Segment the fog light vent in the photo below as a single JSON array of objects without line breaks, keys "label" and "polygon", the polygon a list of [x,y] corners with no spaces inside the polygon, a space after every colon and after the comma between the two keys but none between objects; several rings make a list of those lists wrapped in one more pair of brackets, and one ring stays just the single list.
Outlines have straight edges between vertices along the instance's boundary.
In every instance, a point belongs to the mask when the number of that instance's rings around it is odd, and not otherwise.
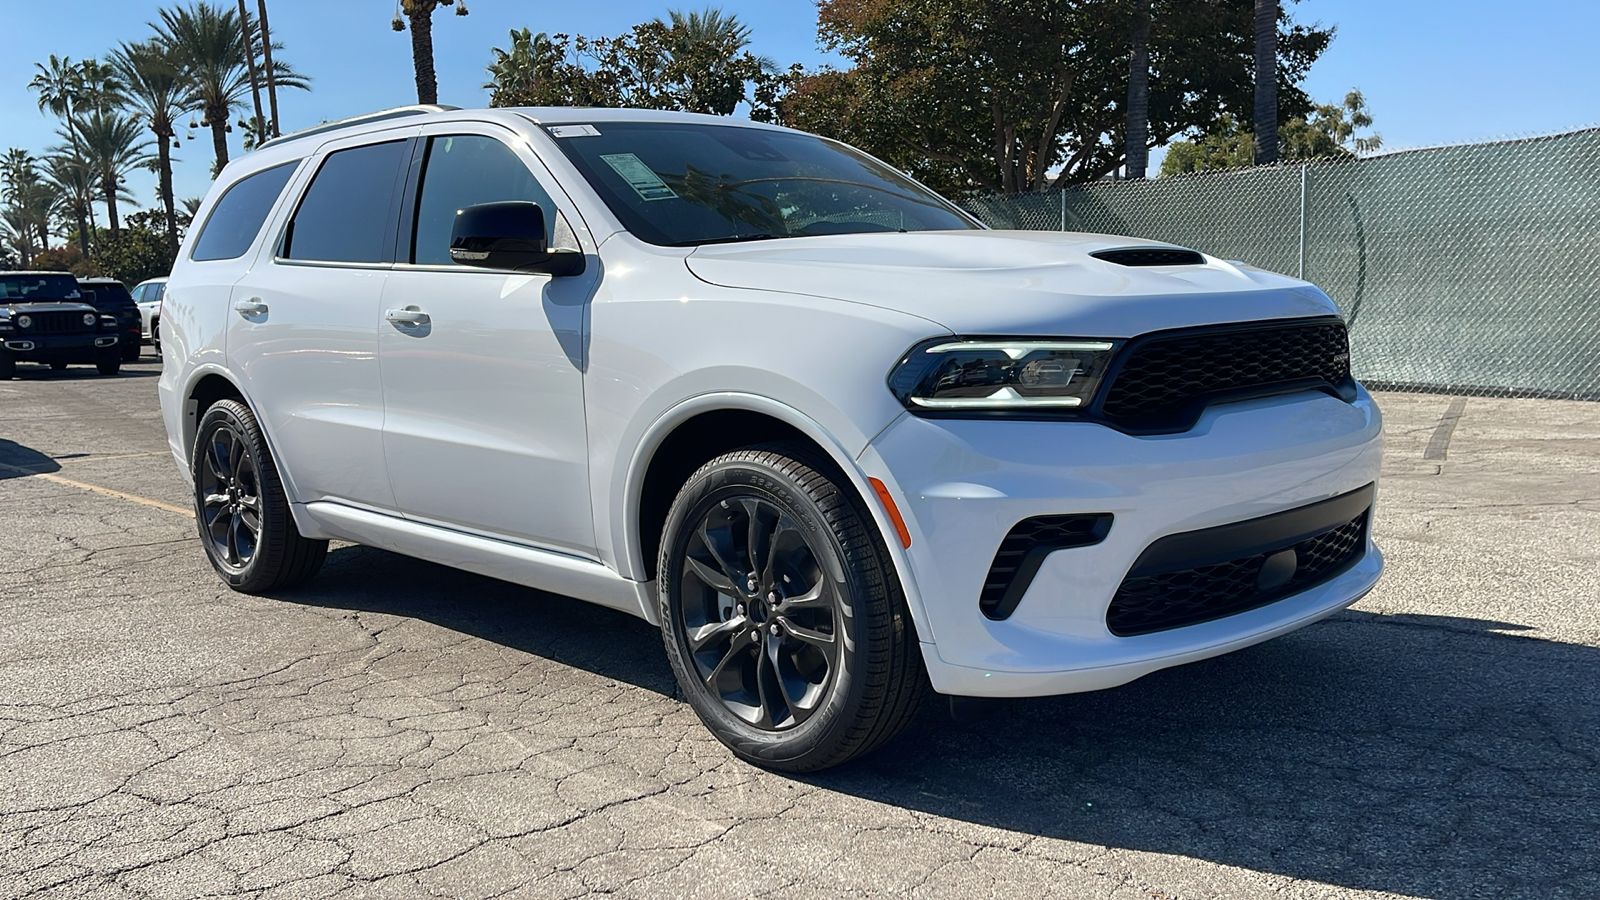
[{"label": "fog light vent", "polygon": [[980,595],[980,610],[990,619],[1003,620],[1014,612],[1046,557],[1056,550],[1097,544],[1104,540],[1112,524],[1113,516],[1109,513],[1040,516],[1022,520],[1010,530],[996,554]]}]

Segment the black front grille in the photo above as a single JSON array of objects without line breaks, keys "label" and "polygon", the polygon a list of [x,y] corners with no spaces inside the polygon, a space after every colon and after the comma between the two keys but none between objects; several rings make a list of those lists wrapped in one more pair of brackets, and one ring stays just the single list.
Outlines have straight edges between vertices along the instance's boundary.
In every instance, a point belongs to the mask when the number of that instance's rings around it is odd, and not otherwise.
[{"label": "black front grille", "polygon": [[1036,574],[1045,557],[1054,550],[1093,545],[1105,539],[1113,518],[1109,513],[1040,516],[1024,520],[1013,527],[1002,542],[986,578],[979,600],[980,609],[991,619],[1004,619],[1011,615]]},{"label": "black front grille", "polygon": [[1120,265],[1132,267],[1177,266],[1200,265],[1204,263],[1204,256],[1196,251],[1178,248],[1129,248],[1101,251],[1089,254],[1098,259]]},{"label": "black front grille", "polygon": [[21,313],[17,316],[28,315],[32,321],[27,329],[18,328],[16,332],[19,336],[38,334],[61,334],[82,333],[94,330],[94,325],[86,326],[83,322],[83,312],[70,312],[50,311],[52,312]]},{"label": "black front grille", "polygon": [[[1195,624],[1254,609],[1315,586],[1345,571],[1360,557],[1364,549],[1369,511],[1364,510],[1357,517],[1284,548],[1260,552],[1229,560],[1172,571],[1130,576],[1122,583],[1107,612],[1107,626],[1114,635],[1129,637]],[[1272,557],[1279,575],[1264,571]]]},{"label": "black front grille", "polygon": [[1335,318],[1272,324],[1254,323],[1217,329],[1198,329],[1158,334],[1133,342],[1114,373],[1099,411],[1110,421],[1133,429],[1180,430],[1192,426],[1207,400],[1227,395],[1242,396],[1285,388],[1326,385],[1353,400],[1347,327]]}]

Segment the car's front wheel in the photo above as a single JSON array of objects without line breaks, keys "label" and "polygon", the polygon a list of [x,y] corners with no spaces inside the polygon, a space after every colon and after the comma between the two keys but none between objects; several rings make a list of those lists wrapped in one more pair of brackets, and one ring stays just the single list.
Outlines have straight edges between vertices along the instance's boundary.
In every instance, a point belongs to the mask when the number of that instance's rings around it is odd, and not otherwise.
[{"label": "car's front wheel", "polygon": [[191,458],[196,514],[202,543],[217,573],[233,589],[250,594],[295,586],[315,576],[325,560],[328,541],[302,538],[291,516],[287,496],[257,420],[246,405],[234,400],[220,400],[209,407],[201,420]]},{"label": "car's front wheel", "polygon": [[3,348],[0,348],[0,381],[8,381],[15,377],[16,363],[15,359],[11,352]]},{"label": "car's front wheel", "polygon": [[101,351],[96,362],[97,371],[102,375],[113,376],[119,373],[123,359],[120,351],[115,346]]},{"label": "car's front wheel", "polygon": [[739,757],[769,768],[797,772],[820,770],[864,754],[893,737],[909,722],[927,688],[915,632],[883,542],[852,489],[829,476],[830,466],[799,445],[777,444],[739,450],[714,459],[689,478],[668,513],[658,567],[659,603],[667,655],[683,691],[706,726]]}]

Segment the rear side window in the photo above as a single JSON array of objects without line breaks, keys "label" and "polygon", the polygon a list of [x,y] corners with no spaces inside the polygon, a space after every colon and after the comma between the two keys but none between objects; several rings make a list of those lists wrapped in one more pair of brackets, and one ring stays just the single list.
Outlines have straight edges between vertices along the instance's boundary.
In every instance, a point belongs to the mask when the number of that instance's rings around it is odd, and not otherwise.
[{"label": "rear side window", "polygon": [[386,242],[398,176],[403,164],[409,161],[409,143],[402,140],[334,152],[326,158],[307,191],[286,233],[282,255],[289,259],[332,262],[371,263],[387,261]]},{"label": "rear side window", "polygon": [[469,206],[498,201],[534,201],[544,210],[548,240],[551,236],[556,218],[556,211],[550,198],[529,170],[510,148],[491,137],[472,135],[437,136],[430,140],[421,186],[421,191],[412,243],[411,261],[418,264],[453,265],[448,252],[456,211]]},{"label": "rear side window", "polygon": [[208,217],[195,243],[190,259],[201,261],[232,259],[243,255],[253,243],[273,205],[298,164],[296,160],[250,175],[228,188]]}]

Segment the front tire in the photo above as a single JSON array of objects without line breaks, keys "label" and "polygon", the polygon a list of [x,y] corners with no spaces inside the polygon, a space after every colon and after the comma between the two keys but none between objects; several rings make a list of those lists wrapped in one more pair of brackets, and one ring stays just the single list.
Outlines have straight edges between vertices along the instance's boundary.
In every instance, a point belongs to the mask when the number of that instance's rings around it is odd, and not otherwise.
[{"label": "front tire", "polygon": [[101,353],[96,362],[97,371],[103,376],[114,376],[118,374],[123,360],[120,351],[113,347]]},{"label": "front tire", "polygon": [[56,360],[48,363],[48,366],[51,371],[63,371],[68,368],[68,362]]},{"label": "front tire", "polygon": [[708,462],[687,481],[667,515],[658,567],[658,595],[666,653],[681,688],[706,727],[738,756],[762,767],[791,772],[817,771],[873,751],[908,725],[928,687],[914,628],[883,542],[853,490],[829,477],[830,466],[800,444],[774,444],[735,451]]},{"label": "front tire", "polygon": [[222,580],[235,590],[246,593],[259,593],[296,586],[312,578],[322,567],[329,542],[302,538],[291,516],[287,496],[258,423],[246,404],[233,400],[220,400],[209,407],[201,420],[191,458],[197,524],[206,553]]},{"label": "front tire", "polygon": [[14,357],[10,351],[0,348],[0,381],[8,381],[14,378],[15,374],[16,362]]}]

